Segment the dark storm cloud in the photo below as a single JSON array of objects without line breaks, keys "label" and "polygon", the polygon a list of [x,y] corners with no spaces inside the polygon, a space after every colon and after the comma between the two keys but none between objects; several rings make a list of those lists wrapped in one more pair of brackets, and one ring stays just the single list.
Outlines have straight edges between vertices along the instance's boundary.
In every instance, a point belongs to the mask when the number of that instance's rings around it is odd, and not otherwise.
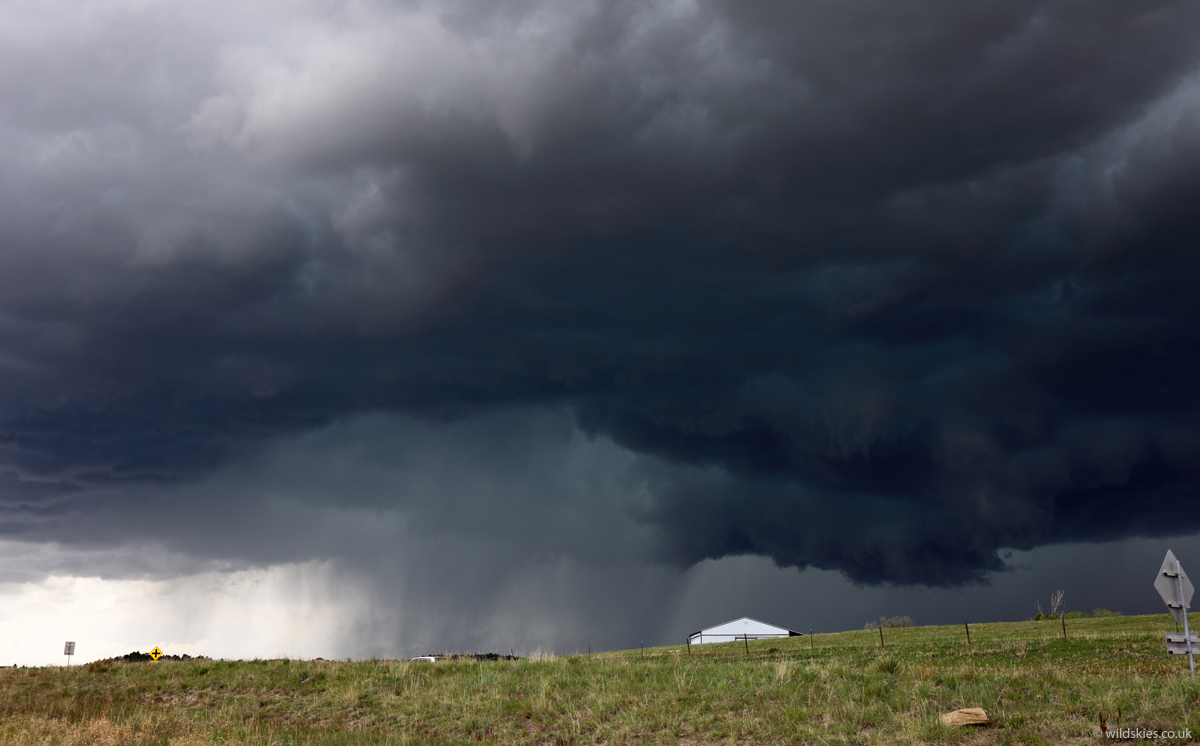
[{"label": "dark storm cloud", "polygon": [[[545,405],[572,412],[577,427],[643,459],[645,501],[593,529],[631,557],[686,565],[731,554],[764,554],[782,565],[842,570],[855,581],[956,585],[1004,568],[996,550],[1200,527],[1166,520],[1156,505],[1196,488],[1200,449],[1197,409],[1196,195],[1200,187],[1197,9],[1182,3],[741,3],[304,4],[279,16],[267,4],[206,15],[168,3],[89,9],[78,18],[17,3],[4,11],[30,41],[5,47],[0,195],[0,444],[5,532],[45,540],[75,524],[55,516],[157,494],[182,516],[205,499],[195,486],[272,443],[373,411],[441,422]],[[444,502],[474,514],[551,505],[567,484],[522,492],[448,488],[445,496],[373,505],[417,516]],[[494,432],[476,452],[451,439],[443,447],[483,475],[505,438]],[[343,507],[387,489],[329,487],[303,501]],[[542,551],[599,562],[602,554],[569,530]],[[251,479],[241,493],[250,508],[278,488]],[[580,500],[618,501],[617,487]],[[107,538],[144,530],[110,525]],[[317,552],[350,551],[313,539]],[[654,543],[630,525],[654,528]]]}]

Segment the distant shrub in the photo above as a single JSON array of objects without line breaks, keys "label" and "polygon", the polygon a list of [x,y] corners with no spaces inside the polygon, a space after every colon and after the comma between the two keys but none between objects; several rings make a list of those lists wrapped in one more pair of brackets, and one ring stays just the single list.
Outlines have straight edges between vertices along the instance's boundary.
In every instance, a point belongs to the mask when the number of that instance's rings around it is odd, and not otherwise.
[{"label": "distant shrub", "polygon": [[1092,616],[1097,618],[1108,617],[1118,617],[1123,616],[1122,612],[1109,610],[1102,608],[1097,608],[1092,611]]},{"label": "distant shrub", "polygon": [[1088,618],[1091,616],[1086,612],[1067,612],[1064,616],[1065,619],[1071,619]]},{"label": "distant shrub", "polygon": [[[141,653],[139,650],[109,660],[116,661],[121,661],[129,663],[148,662],[153,660],[152,656],[148,653]],[[181,655],[161,655],[159,660],[172,661],[206,660],[206,656],[200,656],[196,658],[186,654]]]},{"label": "distant shrub", "polygon": [[866,623],[863,629],[872,630],[883,628],[885,629],[911,627],[915,626],[912,619],[907,616],[883,617],[882,615],[879,620]]},{"label": "distant shrub", "polygon": [[1050,612],[1051,616],[1064,614],[1066,610],[1065,595],[1065,589],[1058,589],[1051,595],[1050,600],[1051,607]]},{"label": "distant shrub", "polygon": [[512,661],[521,660],[519,656],[493,653],[452,653],[441,656],[434,656],[444,660],[457,661],[461,660],[482,662],[487,661]]},{"label": "distant shrub", "polygon": [[1066,612],[1065,593],[1064,589],[1059,589],[1050,596],[1050,609],[1049,613],[1044,613],[1039,599],[1035,599],[1035,607],[1038,613],[1035,615],[1034,620],[1057,619]]}]

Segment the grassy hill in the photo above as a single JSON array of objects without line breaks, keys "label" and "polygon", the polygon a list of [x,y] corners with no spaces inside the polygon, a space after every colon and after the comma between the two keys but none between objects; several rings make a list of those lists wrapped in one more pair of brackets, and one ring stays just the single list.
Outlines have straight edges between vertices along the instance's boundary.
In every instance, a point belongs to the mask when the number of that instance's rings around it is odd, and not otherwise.
[{"label": "grassy hill", "polygon": [[[885,629],[883,650],[876,630],[748,643],[671,647],[535,660],[414,663],[395,661],[330,662],[283,660],[128,663],[97,662],[83,666],[0,670],[0,744],[362,744],[366,743],[665,744],[768,743],[793,744],[994,743],[1104,743],[1092,735],[1103,713],[1107,726],[1133,728],[1200,733],[1200,687],[1189,678],[1186,657],[1166,655],[1163,633],[1175,629],[1169,615],[1067,620],[1067,640],[1057,620],[972,625],[969,646],[962,626]],[[941,725],[938,715],[962,707],[984,707],[992,723],[953,729]],[[1159,743],[1192,742],[1186,737],[1160,738]]]}]

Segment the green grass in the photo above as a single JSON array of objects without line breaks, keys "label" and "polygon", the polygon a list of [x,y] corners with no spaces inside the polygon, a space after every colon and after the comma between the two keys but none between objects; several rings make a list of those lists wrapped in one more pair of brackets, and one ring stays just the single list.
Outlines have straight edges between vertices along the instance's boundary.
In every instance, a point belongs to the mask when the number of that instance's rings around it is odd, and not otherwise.
[{"label": "green grass", "polygon": [[[1120,714],[1122,727],[1200,732],[1196,711],[1200,687],[1189,678],[1186,657],[1166,655],[1163,633],[1176,628],[1168,615],[1069,620],[1066,640],[1057,621],[972,625],[969,647],[962,626],[884,629],[885,649],[879,649],[879,631],[856,631],[775,641],[743,643],[663,648],[512,662],[409,662],[191,661],[0,670],[0,744],[363,744],[367,743],[664,744],[766,743],[799,744],[988,743],[1011,744],[1099,743],[1091,735],[1102,713],[1111,728]],[[962,707],[983,707],[992,719],[989,725],[952,729],[941,725],[938,715]]]}]

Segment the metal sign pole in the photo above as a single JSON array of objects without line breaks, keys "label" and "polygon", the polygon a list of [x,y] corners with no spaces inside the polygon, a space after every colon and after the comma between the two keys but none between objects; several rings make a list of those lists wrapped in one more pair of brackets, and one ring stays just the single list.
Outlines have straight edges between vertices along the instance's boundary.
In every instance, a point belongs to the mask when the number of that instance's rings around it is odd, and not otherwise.
[{"label": "metal sign pole", "polygon": [[1195,671],[1192,647],[1188,622],[1188,605],[1184,596],[1182,581],[1182,572],[1180,563],[1176,559],[1176,570],[1180,601],[1183,607],[1184,630],[1187,643],[1187,650],[1192,679],[1195,679]]}]

